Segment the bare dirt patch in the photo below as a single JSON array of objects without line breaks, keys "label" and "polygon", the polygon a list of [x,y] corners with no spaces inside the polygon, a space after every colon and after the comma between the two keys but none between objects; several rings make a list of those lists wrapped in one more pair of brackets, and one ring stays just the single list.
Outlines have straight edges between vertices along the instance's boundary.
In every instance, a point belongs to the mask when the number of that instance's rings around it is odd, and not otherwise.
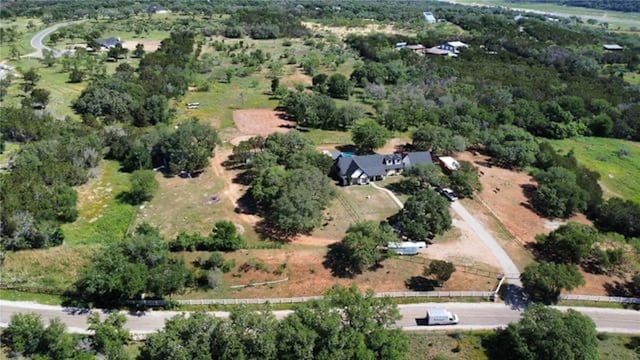
[{"label": "bare dirt patch", "polygon": [[282,79],[282,84],[288,87],[292,87],[299,83],[308,86],[312,85],[312,77],[302,72],[298,68],[294,68],[294,73],[290,75],[286,76]]},{"label": "bare dirt patch", "polygon": [[244,135],[259,135],[266,136],[274,132],[286,132],[295,126],[295,122],[286,120],[283,118],[285,114],[284,113],[267,109],[248,109],[246,110],[235,110],[233,113],[233,120],[238,130]]},{"label": "bare dirt patch", "polygon": [[153,52],[157,50],[160,46],[162,40],[139,39],[130,39],[123,42],[123,47],[131,51],[135,50],[137,44],[143,44],[145,52]]},{"label": "bare dirt patch", "polygon": [[308,28],[315,31],[335,34],[342,38],[343,38],[350,34],[354,34],[363,35],[371,33],[383,33],[392,34],[411,35],[415,35],[414,33],[404,30],[395,28],[393,25],[387,24],[377,24],[373,23],[362,26],[355,27],[337,26],[330,26],[312,22],[303,22],[302,24]]},{"label": "bare dirt patch", "polygon": [[[524,171],[519,172],[490,165],[488,161],[489,157],[482,155],[475,155],[469,152],[464,152],[457,155],[456,159],[469,161],[479,168],[483,191],[478,194],[478,198],[500,221],[513,236],[524,245],[534,241],[537,234],[547,234],[560,224],[567,221],[561,221],[546,219],[530,209],[524,189],[536,187],[535,181]],[[576,215],[567,220],[589,224],[589,222],[584,215]]]},{"label": "bare dirt patch", "polygon": [[406,138],[393,138],[388,141],[387,142],[383,148],[377,149],[377,152],[381,154],[387,154],[402,151],[407,144],[410,143],[410,139]]}]

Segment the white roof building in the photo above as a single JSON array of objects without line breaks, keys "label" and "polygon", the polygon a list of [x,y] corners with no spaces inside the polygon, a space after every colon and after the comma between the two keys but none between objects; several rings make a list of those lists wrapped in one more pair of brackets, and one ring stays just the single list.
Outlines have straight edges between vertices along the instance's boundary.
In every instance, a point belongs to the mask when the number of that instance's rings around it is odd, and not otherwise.
[{"label": "white roof building", "polygon": [[438,159],[443,166],[449,170],[457,170],[461,167],[460,166],[459,162],[455,159],[451,157],[445,156],[441,157],[438,157]]},{"label": "white roof building", "polygon": [[604,44],[603,47],[605,50],[612,51],[620,51],[624,49],[624,47],[620,45],[616,44]]},{"label": "white roof building", "polygon": [[433,13],[429,12],[423,12],[423,17],[425,22],[428,23],[436,23],[437,21]]}]

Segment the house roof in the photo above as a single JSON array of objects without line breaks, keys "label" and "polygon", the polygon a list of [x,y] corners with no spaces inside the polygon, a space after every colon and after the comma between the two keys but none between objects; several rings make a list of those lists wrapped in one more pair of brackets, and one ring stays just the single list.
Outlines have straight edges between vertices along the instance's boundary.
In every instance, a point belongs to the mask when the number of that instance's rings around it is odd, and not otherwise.
[{"label": "house roof", "polygon": [[446,55],[457,56],[457,55],[447,50],[440,49],[437,47],[434,47],[426,49],[426,53],[434,55]]},{"label": "house roof", "polygon": [[418,45],[408,45],[404,47],[410,50],[421,50],[425,48],[424,45],[420,44],[416,44]]},{"label": "house roof", "polygon": [[621,46],[617,44],[604,44],[603,47],[604,49],[609,50],[622,50],[624,49],[623,46]]},{"label": "house roof", "polygon": [[437,158],[444,164],[444,165],[447,169],[454,170],[456,170],[460,168],[460,166],[459,162],[455,159],[451,157],[445,156]]},{"label": "house roof", "polygon": [[118,44],[122,44],[121,40],[119,38],[111,37],[110,38],[102,39],[98,39],[97,41],[101,46],[106,47],[112,47],[117,45]]},{"label": "house roof", "polygon": [[435,17],[431,12],[423,12],[423,16],[425,21],[432,22],[436,22],[436,18]]},{"label": "house roof", "polygon": [[[378,154],[354,156],[341,156],[338,158],[337,165],[340,177],[357,177],[364,173],[369,177],[373,177],[385,175],[387,171],[402,169],[417,164],[432,164],[432,159],[429,152],[411,152],[403,154],[397,153],[384,155]],[[388,165],[387,160],[391,160]]]},{"label": "house roof", "polygon": [[461,47],[465,47],[465,48],[469,47],[469,45],[460,41],[451,41],[446,43],[456,48]]}]

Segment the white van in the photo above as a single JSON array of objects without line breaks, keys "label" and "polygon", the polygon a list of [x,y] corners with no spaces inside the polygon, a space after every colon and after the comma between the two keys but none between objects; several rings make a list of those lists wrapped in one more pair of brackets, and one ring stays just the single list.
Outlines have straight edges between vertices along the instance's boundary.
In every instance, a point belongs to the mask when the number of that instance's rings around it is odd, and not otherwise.
[{"label": "white van", "polygon": [[427,325],[452,325],[457,324],[459,320],[457,315],[450,312],[443,308],[433,308],[427,310]]}]

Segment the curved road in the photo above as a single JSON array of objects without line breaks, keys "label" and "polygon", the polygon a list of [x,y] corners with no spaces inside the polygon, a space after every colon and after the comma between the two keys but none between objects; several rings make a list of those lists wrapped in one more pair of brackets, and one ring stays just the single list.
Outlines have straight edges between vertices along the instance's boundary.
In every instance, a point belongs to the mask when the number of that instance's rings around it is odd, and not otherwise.
[{"label": "curved road", "polygon": [[[424,303],[399,305],[402,318],[397,322],[398,326],[408,331],[423,330],[463,330],[492,329],[505,326],[518,320],[522,312],[504,304],[492,303]],[[38,313],[46,322],[57,317],[65,324],[70,332],[81,333],[87,333],[87,317],[90,311],[83,309],[75,309],[24,302],[16,302],[0,300],[0,326],[6,326],[14,313]],[[632,310],[597,308],[579,308],[573,308],[592,318],[596,324],[598,331],[618,333],[640,334],[640,312]],[[142,337],[163,328],[165,321],[182,312],[170,311],[151,311],[139,314],[123,312],[127,318],[126,327],[135,335]],[[425,326],[424,319],[427,307],[444,307],[459,315],[460,323],[454,326]],[[292,311],[274,311],[275,316],[281,319]],[[227,317],[229,312],[209,312],[218,317]],[[561,310],[566,310],[566,307],[556,307]],[[105,313],[101,311],[103,318]]]},{"label": "curved road", "polygon": [[42,30],[35,34],[31,41],[31,47],[35,49],[35,51],[29,54],[25,55],[25,57],[29,57],[42,58],[43,56],[43,50],[45,49],[52,50],[43,44],[44,38],[55,31],[60,27],[68,25],[70,23],[58,23]]}]

